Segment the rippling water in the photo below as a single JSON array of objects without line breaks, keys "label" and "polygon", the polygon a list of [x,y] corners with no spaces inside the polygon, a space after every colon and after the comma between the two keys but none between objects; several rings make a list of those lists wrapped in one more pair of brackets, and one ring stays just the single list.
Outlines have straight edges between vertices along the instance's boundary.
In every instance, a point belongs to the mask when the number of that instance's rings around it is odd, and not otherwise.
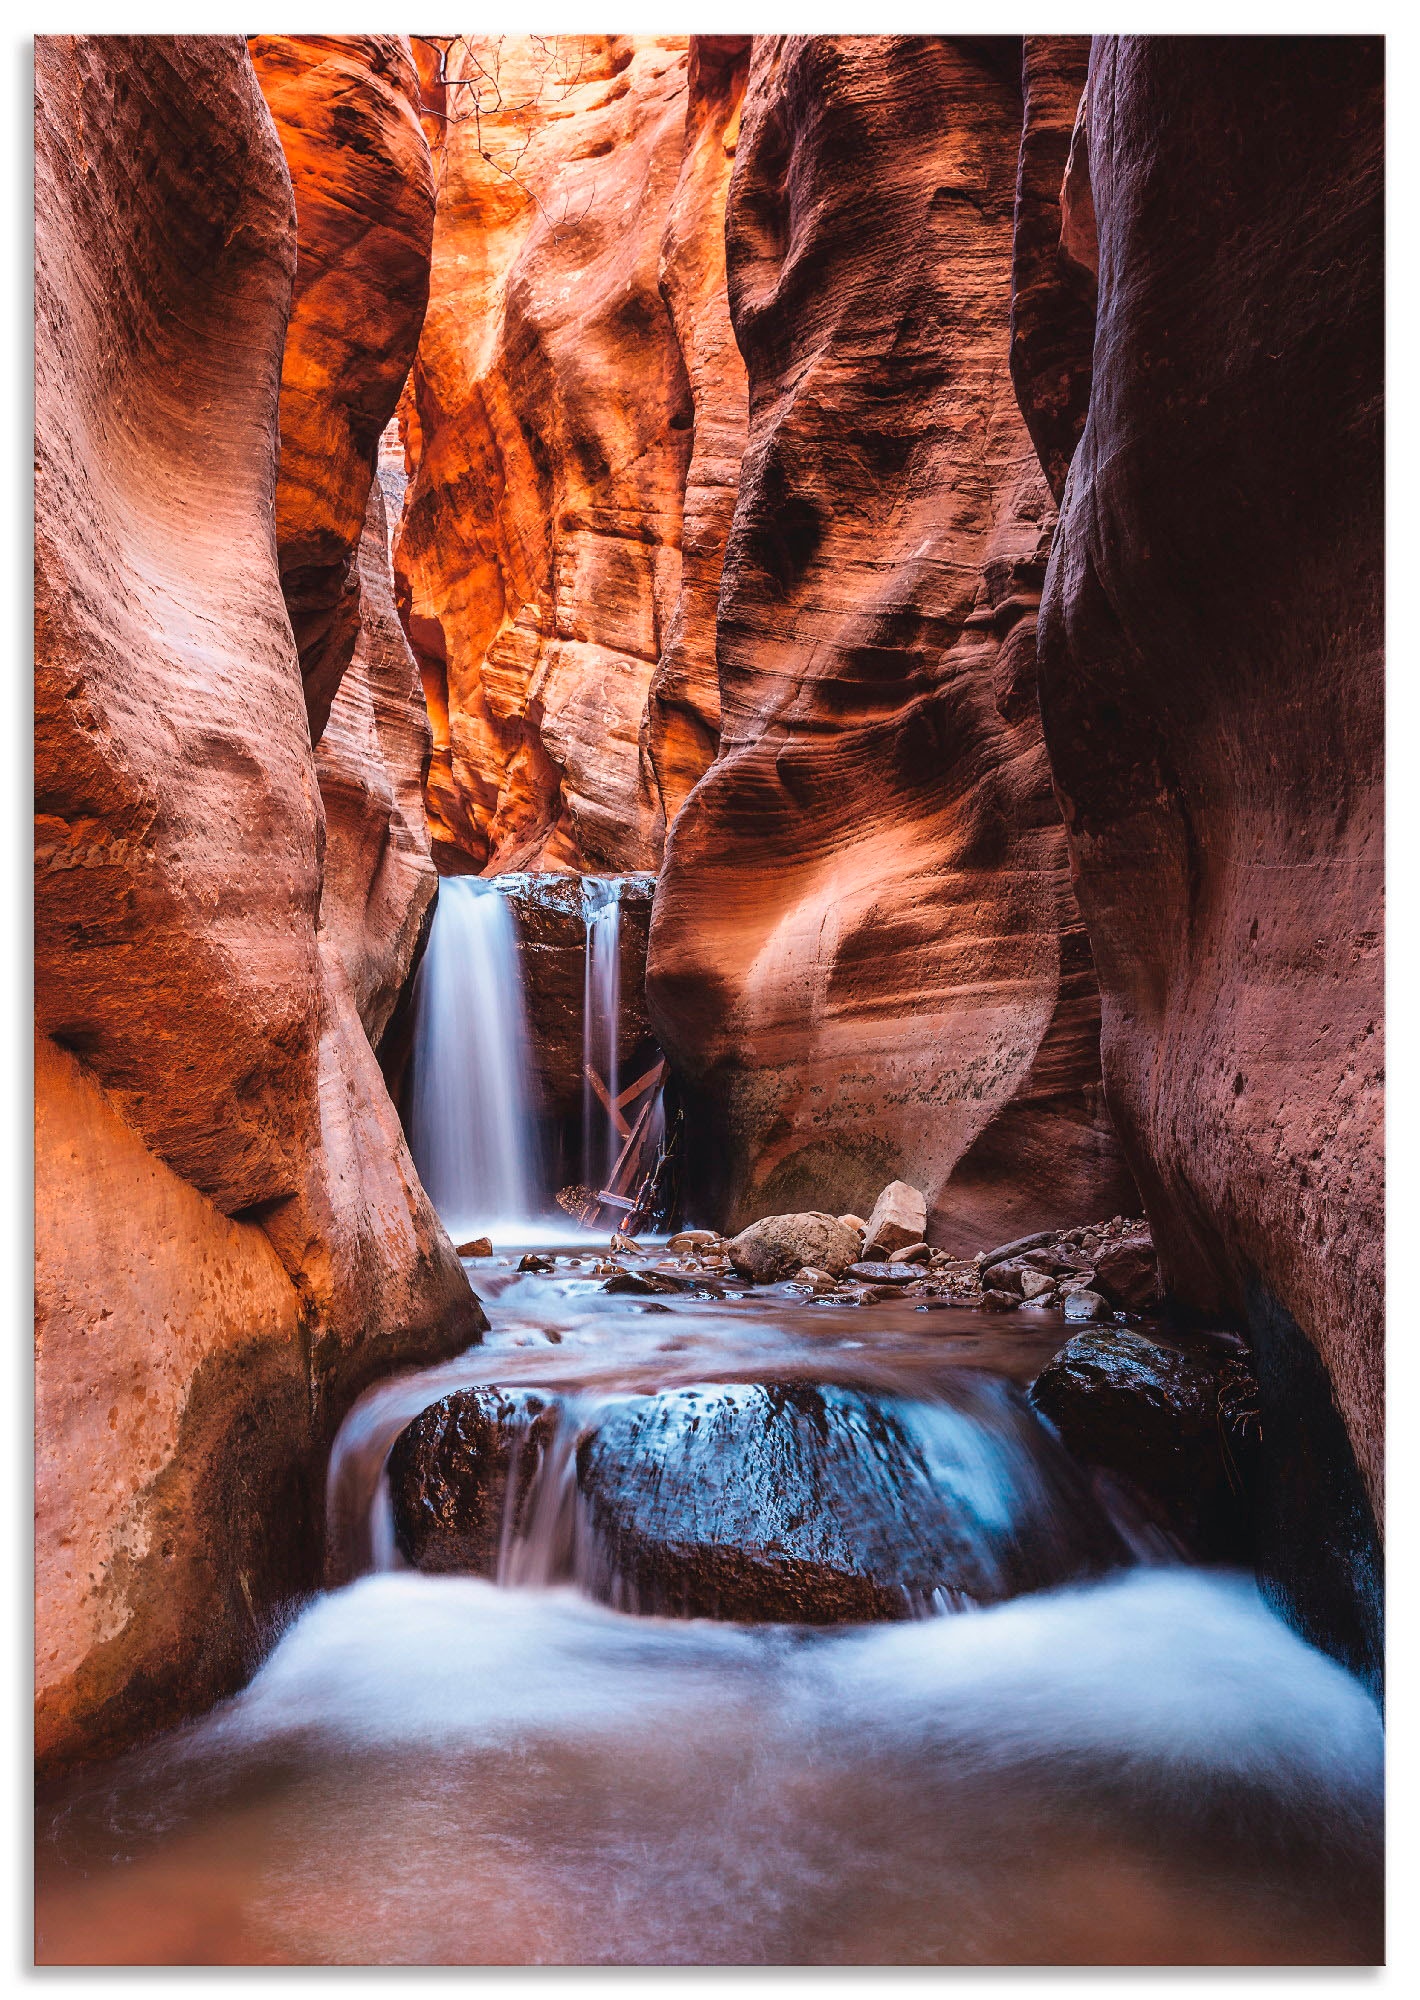
[{"label": "rippling water", "polygon": [[[39,1958],[47,1963],[808,1964],[1364,1963],[1379,1957],[1382,1743],[1378,1713],[1359,1683],[1290,1634],[1242,1577],[1164,1565],[1145,1559],[1103,1580],[910,1623],[821,1630],[630,1617],[562,1586],[533,1589],[398,1570],[354,1575],[299,1615],[243,1693],[210,1716],[46,1799],[39,1822]],[[961,1371],[1025,1381],[1065,1337],[1060,1322],[889,1307],[843,1312],[776,1299],[675,1300],[661,1313],[595,1293],[587,1279],[521,1280],[496,1263],[477,1274],[497,1326],[491,1341],[452,1365],[374,1391],[350,1416],[331,1470],[333,1575],[366,1571],[379,1554],[383,1454],[408,1416],[461,1382],[514,1380],[590,1395],[785,1373],[876,1385],[930,1401]]]}]

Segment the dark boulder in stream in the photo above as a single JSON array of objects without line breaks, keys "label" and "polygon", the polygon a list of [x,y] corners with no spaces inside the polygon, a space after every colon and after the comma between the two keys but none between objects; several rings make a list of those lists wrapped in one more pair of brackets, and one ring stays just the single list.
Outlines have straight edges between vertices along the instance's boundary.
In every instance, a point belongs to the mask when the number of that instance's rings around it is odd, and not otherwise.
[{"label": "dark boulder in stream", "polygon": [[1073,1456],[1121,1484],[1146,1521],[1190,1555],[1219,1560],[1247,1560],[1251,1549],[1251,1500],[1259,1425],[1257,1383],[1244,1349],[1220,1341],[1182,1348],[1124,1328],[1092,1327],[1076,1336],[1056,1355],[1030,1388],[1031,1403],[1052,1424]]},{"label": "dark boulder in stream", "polygon": [[630,1399],[611,1407],[579,1443],[580,1581],[596,1594],[640,1613],[818,1624],[904,1618],[925,1610],[993,1601],[1101,1571],[1127,1558],[1123,1544],[1069,1461],[1006,1383],[971,1388],[962,1407],[906,1400],[823,1383],[719,1384]]},{"label": "dark boulder in stream", "polygon": [[525,1389],[481,1386],[459,1391],[432,1405],[401,1432],[389,1454],[388,1475],[397,1544],[406,1561],[425,1572],[496,1574],[510,1477],[517,1476],[517,1495],[514,1532],[530,1499],[536,1470],[557,1428],[557,1401]]}]

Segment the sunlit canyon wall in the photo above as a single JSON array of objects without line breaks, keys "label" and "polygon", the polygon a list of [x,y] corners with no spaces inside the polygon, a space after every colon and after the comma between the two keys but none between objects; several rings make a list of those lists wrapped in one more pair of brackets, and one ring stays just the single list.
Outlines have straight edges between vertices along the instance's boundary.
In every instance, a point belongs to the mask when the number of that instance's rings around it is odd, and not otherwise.
[{"label": "sunlit canyon wall", "polygon": [[374,1374],[466,1345],[481,1324],[477,1303],[416,1179],[371,1046],[403,980],[435,879],[418,795],[428,740],[414,665],[395,619],[384,526],[370,487],[375,442],[394,405],[422,320],[434,191],[407,45],[387,36],[257,51],[280,131],[240,38],[61,38],[37,43],[37,621],[36,860],[38,1741],[51,1765],[116,1744],[223,1694],[259,1654],[282,1604],[319,1580],[324,1455],[340,1413]]}]

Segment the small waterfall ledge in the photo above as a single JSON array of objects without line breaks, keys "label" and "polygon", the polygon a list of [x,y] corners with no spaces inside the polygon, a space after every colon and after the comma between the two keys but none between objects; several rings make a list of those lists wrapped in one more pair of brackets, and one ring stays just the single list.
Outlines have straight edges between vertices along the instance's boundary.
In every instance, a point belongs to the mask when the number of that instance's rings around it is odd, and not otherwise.
[{"label": "small waterfall ledge", "polygon": [[[569,1226],[554,1198],[559,1189],[578,1196],[617,1186],[628,1209],[626,1183],[657,1157],[664,1129],[660,1085],[663,1065],[644,1010],[644,963],[654,877],[511,873],[492,877],[452,876],[442,880],[426,953],[415,979],[409,1080],[404,1102],[411,1152],[435,1207],[456,1242],[487,1235],[501,1243],[561,1240]],[[614,1226],[614,1207],[605,1204],[594,1227]]]},{"label": "small waterfall ledge", "polygon": [[464,876],[443,879],[426,952],[417,974],[409,1123],[410,1151],[433,1204],[455,1242],[475,1234],[520,1232],[546,1212],[526,1010],[513,911],[497,880]]}]

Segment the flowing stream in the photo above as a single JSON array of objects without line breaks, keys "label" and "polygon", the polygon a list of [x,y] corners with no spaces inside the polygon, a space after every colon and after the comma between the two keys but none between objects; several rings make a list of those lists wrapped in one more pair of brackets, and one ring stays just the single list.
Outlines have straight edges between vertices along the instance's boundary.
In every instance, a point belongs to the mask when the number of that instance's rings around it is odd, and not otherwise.
[{"label": "flowing stream", "polygon": [[[709,1279],[665,1297],[605,1293],[587,1240],[562,1243],[553,1274],[522,1275],[508,1241],[531,1240],[542,1199],[512,913],[494,883],[445,880],[417,992],[412,1145],[427,1187],[455,1236],[494,1232],[499,1253],[468,1263],[493,1331],[458,1359],[376,1385],[346,1416],[328,1465],[327,1588],[262,1637],[247,1687],[204,1718],[47,1792],[37,1818],[37,1958],[43,1964],[994,1965],[1374,1963],[1381,1947],[1382,1735],[1376,1707],[1360,1684],[1287,1630],[1245,1575],[1186,1568],[1073,1465],[1022,1392],[1070,1331],[1055,1313],[994,1315],[906,1301],[848,1309]],[[693,1441],[687,1506],[711,1538],[733,1514],[769,1539],[795,1530],[793,1481],[745,1428],[770,1391],[795,1398],[804,1452],[845,1438],[875,1471],[847,1501],[810,1490],[809,1505],[893,1555],[925,1498],[945,1528],[877,1621],[806,1625],[667,1615],[597,1524],[595,1480],[641,1449],[641,1491],[659,1492],[662,1469],[634,1440],[647,1397],[688,1405],[668,1458]],[[412,1569],[388,1460],[405,1426],[444,1397],[482,1384],[554,1411],[537,1454],[514,1451],[490,1575]],[[615,1097],[619,908],[613,885],[595,884],[587,898],[586,1057]],[[587,1121],[589,1182],[608,1173],[617,1136],[599,1101]]]},{"label": "flowing stream", "polygon": [[[1104,1964],[1372,1962],[1380,1953],[1381,1723],[1365,1690],[1280,1623],[1245,1576],[1178,1567],[1119,1521],[1121,1552],[1105,1573],[965,1611],[924,1605],[899,1622],[816,1628],[635,1615],[575,1551],[575,1437],[590,1414],[655,1389],[792,1378],[867,1390],[917,1412],[981,1539],[1050,1532],[1059,1447],[1018,1395],[1066,1331],[1049,1313],[1008,1329],[989,1315],[891,1305],[836,1312],[770,1291],[648,1301],[605,1295],[585,1264],[523,1277],[508,1254],[471,1267],[495,1330],[458,1360],[377,1386],[350,1412],[331,1459],[330,1588],[292,1618],[242,1693],[203,1719],[47,1797],[39,1816],[39,1957],[48,1963],[590,1964]],[[562,1448],[543,1459],[539,1504],[502,1541],[496,1578],[422,1574],[403,1566],[390,1525],[385,1455],[409,1418],[456,1388],[493,1381],[562,1398]]]}]

